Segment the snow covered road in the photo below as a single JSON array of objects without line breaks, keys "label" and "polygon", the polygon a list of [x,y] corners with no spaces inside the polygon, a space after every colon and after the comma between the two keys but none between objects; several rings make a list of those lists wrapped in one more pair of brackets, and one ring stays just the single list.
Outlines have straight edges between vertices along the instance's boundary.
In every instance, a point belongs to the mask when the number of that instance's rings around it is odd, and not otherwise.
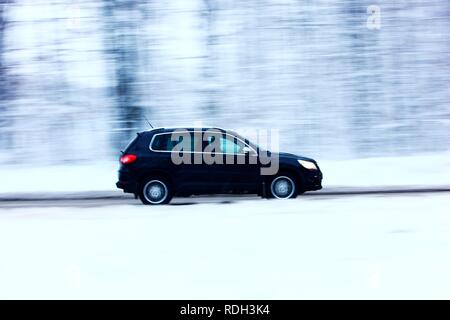
[{"label": "snow covered road", "polygon": [[450,198],[447,193],[390,196],[318,197],[302,197],[291,201],[245,200],[229,203],[208,203],[154,207],[127,204],[101,207],[76,207],[0,208],[0,298],[150,298],[193,299],[366,298],[450,298]]}]

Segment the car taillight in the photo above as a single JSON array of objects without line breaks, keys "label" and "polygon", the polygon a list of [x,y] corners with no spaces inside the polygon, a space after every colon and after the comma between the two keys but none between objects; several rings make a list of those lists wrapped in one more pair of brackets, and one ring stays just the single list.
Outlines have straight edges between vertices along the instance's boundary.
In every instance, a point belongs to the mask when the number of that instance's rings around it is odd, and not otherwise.
[{"label": "car taillight", "polygon": [[123,164],[130,164],[136,161],[137,157],[136,155],[132,154],[126,154],[120,157],[120,162]]}]

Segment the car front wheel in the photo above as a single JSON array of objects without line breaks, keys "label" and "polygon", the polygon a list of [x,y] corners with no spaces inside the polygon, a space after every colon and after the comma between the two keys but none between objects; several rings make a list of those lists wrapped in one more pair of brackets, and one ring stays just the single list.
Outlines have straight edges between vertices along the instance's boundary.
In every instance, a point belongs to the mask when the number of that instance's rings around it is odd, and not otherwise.
[{"label": "car front wheel", "polygon": [[297,195],[297,187],[294,178],[289,175],[282,174],[275,177],[271,182],[269,188],[269,196],[272,198],[282,199],[286,199],[295,198]]},{"label": "car front wheel", "polygon": [[172,198],[172,191],[169,183],[165,179],[157,178],[153,178],[155,179],[150,179],[143,183],[140,193],[140,199],[143,204],[150,205],[154,205],[165,204],[169,203]]}]

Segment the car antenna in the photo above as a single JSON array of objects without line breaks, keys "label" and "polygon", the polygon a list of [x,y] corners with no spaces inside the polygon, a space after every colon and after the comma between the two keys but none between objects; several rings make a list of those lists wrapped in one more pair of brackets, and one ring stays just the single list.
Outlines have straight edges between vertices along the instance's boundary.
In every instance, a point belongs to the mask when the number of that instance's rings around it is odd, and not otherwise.
[{"label": "car antenna", "polygon": [[148,124],[153,130],[154,127],[153,126],[149,121],[145,115],[144,114],[144,118]]}]

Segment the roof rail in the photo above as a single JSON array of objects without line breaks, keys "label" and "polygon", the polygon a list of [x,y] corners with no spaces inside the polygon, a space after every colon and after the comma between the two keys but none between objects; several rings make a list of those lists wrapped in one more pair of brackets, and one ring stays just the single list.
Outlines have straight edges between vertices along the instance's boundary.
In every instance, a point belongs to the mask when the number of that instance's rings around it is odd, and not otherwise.
[{"label": "roof rail", "polygon": [[221,127],[215,126],[206,126],[208,125],[198,126],[189,125],[183,126],[184,125],[180,125],[178,126],[173,126],[157,127],[147,130],[148,131],[156,130],[161,129],[215,129],[227,131],[232,129],[226,129]]}]

